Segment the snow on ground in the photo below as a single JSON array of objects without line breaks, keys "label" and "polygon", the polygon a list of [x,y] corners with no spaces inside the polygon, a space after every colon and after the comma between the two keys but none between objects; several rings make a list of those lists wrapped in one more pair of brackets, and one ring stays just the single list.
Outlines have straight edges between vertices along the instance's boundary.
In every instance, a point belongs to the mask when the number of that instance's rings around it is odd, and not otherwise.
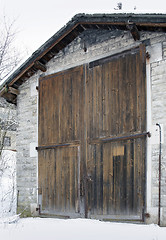
[{"label": "snow on ground", "polygon": [[3,150],[0,159],[0,218],[3,217],[11,216],[14,214],[16,214],[16,152],[8,150]]},{"label": "snow on ground", "polygon": [[166,240],[166,227],[160,227],[154,224],[150,225],[137,224],[121,223],[102,222],[97,220],[81,219],[72,219],[68,220],[45,218],[31,218],[19,219],[17,215],[16,218],[1,219],[0,224],[0,239],[5,240],[62,240],[110,240],[145,240]]}]

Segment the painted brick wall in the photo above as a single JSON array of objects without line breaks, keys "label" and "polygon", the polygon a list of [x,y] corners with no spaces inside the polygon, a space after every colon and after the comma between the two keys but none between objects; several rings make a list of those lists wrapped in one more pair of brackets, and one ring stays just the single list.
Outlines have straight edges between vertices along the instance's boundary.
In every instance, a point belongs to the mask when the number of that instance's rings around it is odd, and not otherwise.
[{"label": "painted brick wall", "polygon": [[[37,165],[37,153],[35,149],[37,144],[38,104],[38,93],[36,89],[40,75],[48,75],[57,72],[79,65],[104,57],[115,54],[139,45],[140,41],[135,42],[129,32],[118,31],[110,32],[106,30],[101,31],[97,30],[93,31],[87,30],[76,39],[50,61],[47,65],[47,72],[43,74],[40,71],[23,84],[20,88],[20,93],[18,97],[18,106],[17,110],[19,125],[17,135],[17,179],[18,199],[18,211],[24,211],[25,215],[30,214],[30,205],[33,211],[38,201],[37,196],[37,174],[38,170]],[[166,96],[165,92],[166,88],[166,35],[162,33],[142,33],[141,34],[141,41],[146,40],[150,40],[150,45],[146,48],[151,57],[147,62],[147,81],[149,85],[147,99],[148,130],[152,133],[151,139],[148,139],[147,174],[147,212],[151,215],[147,222],[151,223],[152,222],[157,223],[158,203],[158,167],[159,139],[158,130],[155,125],[158,121],[162,126],[162,133],[164,133],[164,126],[166,119]],[[166,178],[166,156],[166,147],[163,136],[162,151],[162,223],[166,225],[166,190],[165,186]]]}]

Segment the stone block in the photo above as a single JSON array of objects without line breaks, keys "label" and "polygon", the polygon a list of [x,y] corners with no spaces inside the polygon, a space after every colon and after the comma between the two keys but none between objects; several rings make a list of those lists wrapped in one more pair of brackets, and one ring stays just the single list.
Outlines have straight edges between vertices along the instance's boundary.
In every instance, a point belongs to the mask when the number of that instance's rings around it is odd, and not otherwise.
[{"label": "stone block", "polygon": [[39,207],[37,203],[31,203],[30,206],[31,215],[34,217],[38,217],[39,215]]},{"label": "stone block", "polygon": [[157,43],[147,47],[147,51],[150,53],[150,63],[157,62],[162,60],[162,43],[158,42],[160,43]]}]

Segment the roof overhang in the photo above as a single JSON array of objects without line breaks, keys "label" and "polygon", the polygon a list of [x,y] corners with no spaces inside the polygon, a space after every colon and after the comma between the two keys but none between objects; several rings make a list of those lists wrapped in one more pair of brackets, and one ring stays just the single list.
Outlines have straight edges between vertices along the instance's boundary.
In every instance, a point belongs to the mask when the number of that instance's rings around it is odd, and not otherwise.
[{"label": "roof overhang", "polygon": [[6,98],[8,102],[16,103],[16,99],[19,92],[18,91],[19,86],[23,83],[30,77],[39,70],[46,72],[46,63],[52,58],[61,50],[64,48],[83,32],[88,29],[104,29],[112,31],[117,29],[119,30],[130,31],[135,41],[140,39],[140,31],[166,32],[166,14],[137,14],[121,13],[119,14],[96,14],[92,15],[86,14],[79,14],[73,17],[71,21],[70,21],[47,41],[36,51],[32,55],[32,56],[25,61],[14,73],[10,75],[2,85],[0,92],[0,96]]}]

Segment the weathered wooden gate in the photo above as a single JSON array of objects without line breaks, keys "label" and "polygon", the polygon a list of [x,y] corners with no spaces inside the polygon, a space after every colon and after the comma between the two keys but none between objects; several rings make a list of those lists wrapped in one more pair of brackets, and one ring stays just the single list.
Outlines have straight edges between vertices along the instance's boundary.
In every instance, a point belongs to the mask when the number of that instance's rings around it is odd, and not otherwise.
[{"label": "weathered wooden gate", "polygon": [[87,65],[74,68],[69,70],[45,77],[41,78],[39,82],[39,185],[39,196],[42,197],[41,206],[41,213],[69,216],[84,216],[93,218],[110,219],[142,219],[142,211],[145,205],[145,163],[146,141],[146,106],[145,49],[142,44],[140,47],[118,55],[92,62]]},{"label": "weathered wooden gate", "polygon": [[129,52],[109,58],[90,63],[87,78],[87,86],[86,105],[88,114],[87,119],[87,175],[90,179],[87,189],[88,193],[88,197],[87,210],[91,216],[100,218],[121,219],[141,219],[144,205],[145,187],[145,145],[146,133],[144,134],[146,127],[146,99],[145,66],[145,52],[141,45],[141,49],[135,49]]},{"label": "weathered wooden gate", "polygon": [[42,196],[42,200],[41,213],[76,216],[80,214],[80,160],[81,158],[80,147],[83,137],[83,109],[84,99],[83,92],[84,86],[83,71],[83,67],[80,67],[40,79],[39,90],[39,149],[39,195]]}]

